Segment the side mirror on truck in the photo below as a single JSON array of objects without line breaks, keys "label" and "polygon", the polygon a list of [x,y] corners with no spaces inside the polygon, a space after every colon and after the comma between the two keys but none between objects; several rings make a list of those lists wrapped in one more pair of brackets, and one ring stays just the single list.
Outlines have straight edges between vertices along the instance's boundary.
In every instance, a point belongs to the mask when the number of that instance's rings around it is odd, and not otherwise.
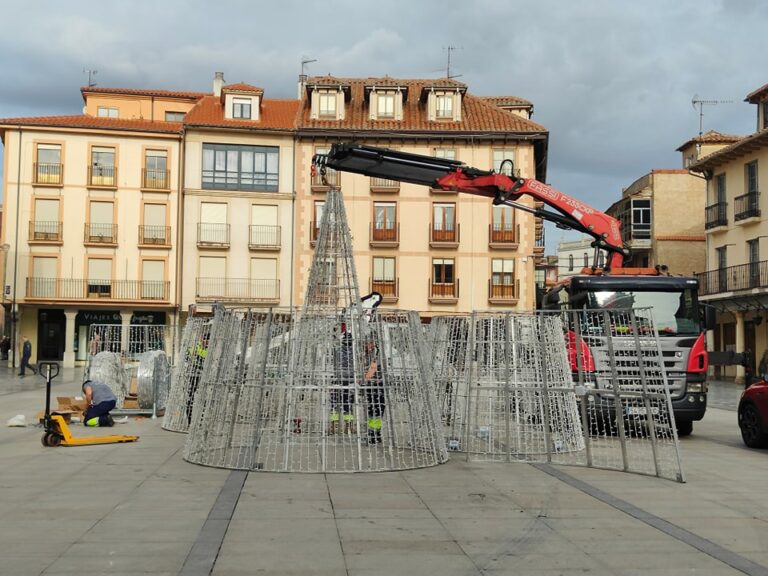
[{"label": "side mirror on truck", "polygon": [[705,330],[713,330],[716,326],[716,312],[715,308],[710,305],[706,304],[700,304],[701,314],[702,319],[703,318],[703,326]]}]

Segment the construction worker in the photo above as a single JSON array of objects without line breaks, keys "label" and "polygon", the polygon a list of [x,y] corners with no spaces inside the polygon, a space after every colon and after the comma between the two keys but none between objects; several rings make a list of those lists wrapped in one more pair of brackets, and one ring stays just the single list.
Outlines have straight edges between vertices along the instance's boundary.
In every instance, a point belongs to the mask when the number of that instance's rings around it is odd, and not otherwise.
[{"label": "construction worker", "polygon": [[353,430],[354,419],[352,405],[354,401],[354,391],[350,390],[354,377],[354,357],[352,336],[345,323],[341,323],[341,342],[335,347],[333,360],[335,377],[333,381],[335,386],[330,393],[330,402],[331,406],[329,434],[335,434],[339,432],[340,420],[343,420],[344,426],[343,430],[344,434],[351,434]]},{"label": "construction worker", "polygon": [[195,347],[188,350],[188,354],[187,361],[192,363],[189,380],[189,384],[186,407],[186,413],[188,422],[188,426],[191,426],[192,414],[194,403],[194,398],[202,376],[205,360],[208,355],[208,349],[209,335],[206,328],[199,341]]},{"label": "construction worker", "polygon": [[91,380],[86,380],[82,386],[87,406],[83,421],[86,426],[94,426],[110,427],[114,425],[114,421],[109,412],[115,408],[117,399],[111,388],[102,382]]},{"label": "construction worker", "polygon": [[368,444],[380,444],[382,440],[382,419],[386,405],[384,386],[381,369],[381,361],[375,340],[371,337],[365,342],[364,357],[367,368],[364,377],[367,403],[368,425]]}]

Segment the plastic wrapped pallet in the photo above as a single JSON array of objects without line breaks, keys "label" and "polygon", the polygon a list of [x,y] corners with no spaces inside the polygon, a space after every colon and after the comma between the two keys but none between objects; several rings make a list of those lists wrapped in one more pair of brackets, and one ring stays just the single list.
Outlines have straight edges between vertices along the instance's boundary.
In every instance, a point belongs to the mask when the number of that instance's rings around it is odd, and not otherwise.
[{"label": "plastic wrapped pallet", "polygon": [[138,388],[138,404],[140,409],[151,409],[154,403],[156,411],[162,411],[166,406],[170,382],[170,366],[165,352],[157,350],[142,354],[137,372]]},{"label": "plastic wrapped pallet", "polygon": [[117,399],[117,408],[122,408],[128,386],[128,378],[123,365],[120,354],[112,352],[100,352],[91,359],[89,369],[89,379],[102,382],[111,388]]}]

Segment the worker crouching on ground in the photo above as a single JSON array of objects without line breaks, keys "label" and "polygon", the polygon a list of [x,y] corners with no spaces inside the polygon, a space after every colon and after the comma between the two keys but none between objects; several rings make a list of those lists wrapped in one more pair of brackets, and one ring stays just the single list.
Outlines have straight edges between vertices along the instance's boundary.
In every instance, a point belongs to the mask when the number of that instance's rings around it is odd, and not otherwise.
[{"label": "worker crouching on ground", "polygon": [[382,442],[382,419],[386,405],[384,386],[381,370],[381,362],[378,347],[374,339],[368,339],[365,344],[365,364],[367,368],[364,377],[367,403],[368,423],[368,443],[373,444],[378,444]]},{"label": "worker crouching on ground", "polygon": [[345,323],[341,323],[341,340],[334,350],[334,367],[335,377],[334,382],[335,388],[331,390],[330,397],[331,408],[329,434],[333,435],[339,432],[340,419],[344,422],[343,434],[352,434],[354,421],[353,411],[354,391],[350,390],[354,377],[354,357],[352,336]]},{"label": "worker crouching on ground", "polygon": [[84,416],[84,425],[93,427],[97,426],[110,427],[114,425],[114,421],[109,412],[115,408],[117,399],[111,389],[105,384],[101,382],[92,380],[87,380],[83,383],[82,388],[88,407]]}]

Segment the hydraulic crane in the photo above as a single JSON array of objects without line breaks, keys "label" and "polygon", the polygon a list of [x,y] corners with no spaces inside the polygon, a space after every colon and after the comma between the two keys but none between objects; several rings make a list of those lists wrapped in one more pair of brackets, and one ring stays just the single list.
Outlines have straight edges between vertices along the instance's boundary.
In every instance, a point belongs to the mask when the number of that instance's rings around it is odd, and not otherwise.
[{"label": "hydraulic crane", "polygon": [[[595,254],[592,269],[597,269],[599,249],[606,250],[610,254],[604,270],[617,274],[636,274],[639,270],[623,268],[623,263],[629,252],[622,240],[619,221],[537,180],[511,176],[503,172],[514,174],[514,166],[510,160],[504,160],[499,173],[472,168],[459,161],[415,154],[362,145],[344,143],[333,145],[328,154],[316,154],[313,159],[313,169],[318,170],[322,176],[327,168],[374,177],[405,182],[492,198],[495,205],[507,205],[555,223],[558,227],[576,230],[594,237]],[[558,212],[528,206],[517,201],[526,195],[540,201]]]}]

